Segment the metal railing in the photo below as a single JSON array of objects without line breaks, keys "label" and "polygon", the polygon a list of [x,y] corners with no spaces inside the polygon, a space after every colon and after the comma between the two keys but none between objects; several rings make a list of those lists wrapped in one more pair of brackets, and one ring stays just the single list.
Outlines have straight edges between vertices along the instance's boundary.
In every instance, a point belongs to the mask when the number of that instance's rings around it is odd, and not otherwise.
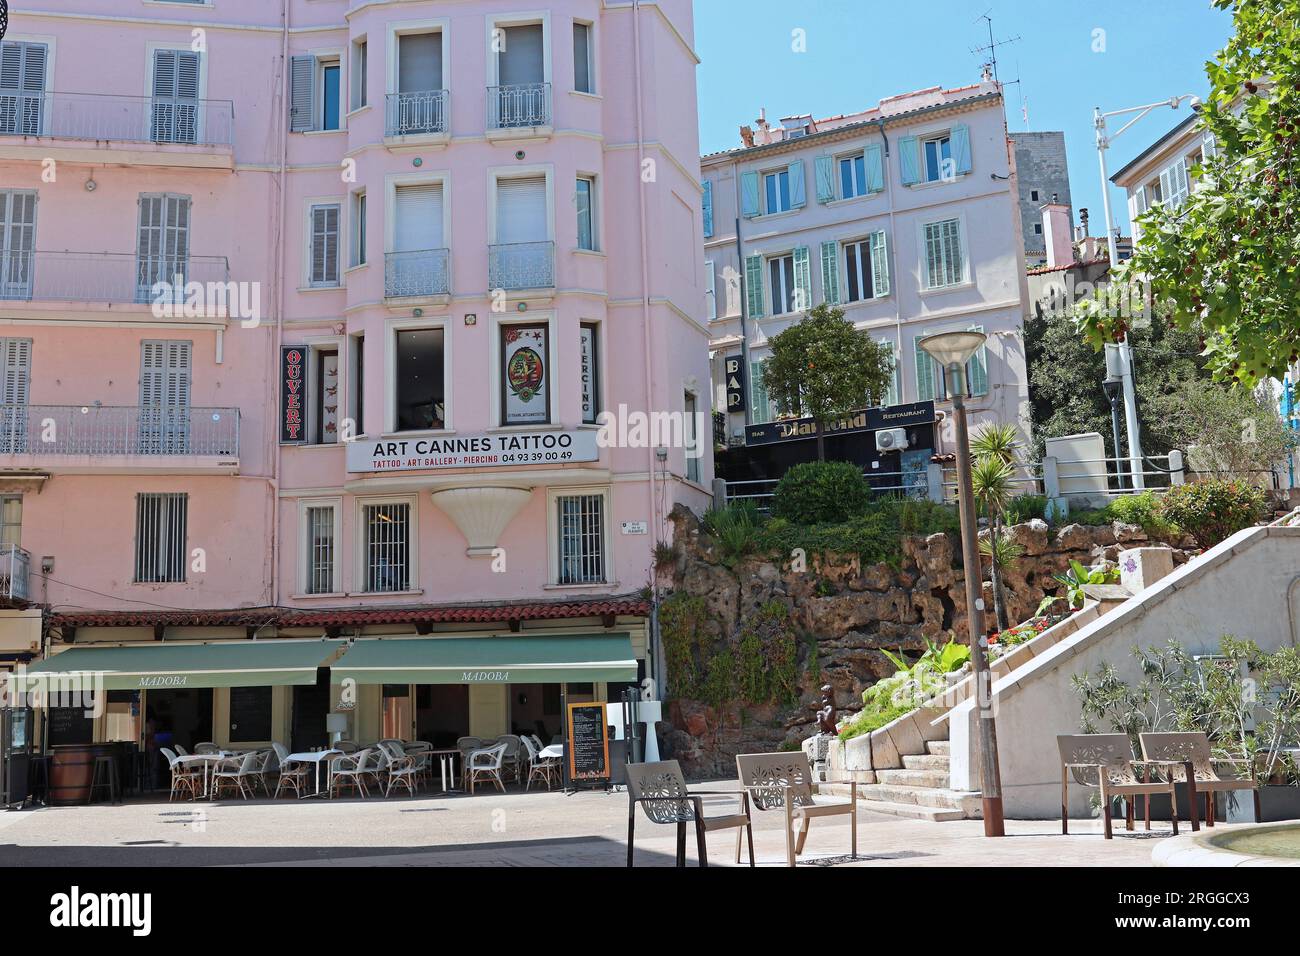
[{"label": "metal railing", "polygon": [[0,135],[43,136],[85,140],[220,146],[234,145],[234,106],[232,101],[90,93],[55,92],[7,92],[0,95]]},{"label": "metal railing", "polygon": [[[927,498],[927,477],[925,472],[884,471],[869,469],[863,471],[863,478],[869,485],[873,494],[902,497]],[[745,501],[752,502],[761,513],[770,511],[772,498],[779,479],[755,479],[725,482],[727,504]]]},{"label": "metal railing", "polygon": [[386,96],[386,135],[393,136],[444,133],[449,130],[448,119],[449,97],[447,89],[393,93]]},{"label": "metal railing", "polygon": [[550,126],[551,122],[551,84],[545,82],[487,87],[487,129],[509,129]]},{"label": "metal railing", "polygon": [[233,408],[149,406],[57,406],[0,404],[0,455],[22,454],[37,455],[98,456],[132,455],[155,456],[239,456],[239,409]]},{"label": "metal railing", "polygon": [[14,545],[0,547],[0,595],[10,601],[26,601],[30,598],[28,582],[30,567],[30,553]]},{"label": "metal railing", "polygon": [[554,288],[555,284],[554,255],[554,243],[549,241],[489,245],[489,289],[513,290]]},{"label": "metal railing", "polygon": [[449,249],[436,249],[385,253],[385,296],[392,298],[446,295],[450,293]]},{"label": "metal railing", "polygon": [[[101,302],[114,303],[151,303],[158,297],[153,288],[160,282],[175,286],[178,275],[182,283],[225,283],[229,281],[228,260],[222,256],[144,256],[128,253],[55,252],[8,250],[0,253],[0,300]],[[184,301],[183,290],[175,288],[169,297],[176,301]]]}]

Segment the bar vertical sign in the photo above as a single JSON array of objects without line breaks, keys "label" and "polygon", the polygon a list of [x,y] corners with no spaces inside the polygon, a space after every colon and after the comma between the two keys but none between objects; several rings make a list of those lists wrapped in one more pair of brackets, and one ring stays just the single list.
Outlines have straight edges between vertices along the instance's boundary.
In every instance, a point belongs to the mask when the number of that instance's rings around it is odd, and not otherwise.
[{"label": "bar vertical sign", "polygon": [[305,442],[305,429],[304,400],[306,380],[306,346],[281,346],[281,391],[280,444],[301,444]]}]

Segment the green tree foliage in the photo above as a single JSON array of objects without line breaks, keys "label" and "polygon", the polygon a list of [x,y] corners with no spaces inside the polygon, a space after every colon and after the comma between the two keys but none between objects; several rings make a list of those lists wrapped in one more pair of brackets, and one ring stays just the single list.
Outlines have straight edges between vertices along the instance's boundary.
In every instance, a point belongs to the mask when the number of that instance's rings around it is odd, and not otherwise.
[{"label": "green tree foliage", "polygon": [[843,310],[824,303],[809,311],[803,318],[771,339],[771,355],[764,367],[762,383],[782,414],[811,416],[818,424],[818,458],[824,458],[823,434],[826,423],[840,416],[882,403],[892,381],[894,362],[892,348],[875,341],[867,331],[858,328],[844,317]]},{"label": "green tree foliage", "polygon": [[772,502],[772,516],[804,524],[842,522],[864,511],[871,497],[871,490],[858,466],[850,462],[801,462],[790,468],[775,486]]},{"label": "green tree foliage", "polygon": [[1294,446],[1294,436],[1277,414],[1277,407],[1267,386],[1229,389],[1205,380],[1195,379],[1183,383],[1151,402],[1152,424],[1149,432],[1160,444],[1191,451],[1190,462],[1193,469],[1226,478],[1246,478],[1284,462]]}]

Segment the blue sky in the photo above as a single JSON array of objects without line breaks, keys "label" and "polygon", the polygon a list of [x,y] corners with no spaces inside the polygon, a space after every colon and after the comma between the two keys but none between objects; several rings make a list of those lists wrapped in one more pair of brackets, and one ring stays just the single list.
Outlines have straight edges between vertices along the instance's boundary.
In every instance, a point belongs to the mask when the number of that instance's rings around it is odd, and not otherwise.
[{"label": "blue sky", "polygon": [[[978,81],[983,55],[970,50],[988,44],[988,27],[981,15],[990,13],[995,40],[1021,38],[997,49],[1000,79],[1022,81],[1007,88],[1008,128],[1066,132],[1073,205],[1091,210],[1094,235],[1102,234],[1101,193],[1091,121],[1094,105],[1106,111],[1144,104],[1182,93],[1206,94],[1204,64],[1224,43],[1231,32],[1231,16],[1210,7],[1208,0],[1091,0],[1087,3],[1036,0],[695,0],[697,49],[703,61],[698,74],[702,150],[709,152],[739,145],[738,126],[752,122],[764,106],[770,119],[806,111],[824,117],[874,106],[880,98],[930,86],[956,87]],[[1165,109],[1151,114],[1113,143],[1107,158],[1112,173],[1187,115],[1185,105],[1178,113]],[[1127,228],[1127,216],[1118,190],[1111,190],[1117,223]],[[792,52],[793,30],[806,30],[807,53]],[[1029,125],[1021,116],[1022,96],[1027,102]],[[1104,40],[1104,51],[1094,53],[1095,40]]]}]

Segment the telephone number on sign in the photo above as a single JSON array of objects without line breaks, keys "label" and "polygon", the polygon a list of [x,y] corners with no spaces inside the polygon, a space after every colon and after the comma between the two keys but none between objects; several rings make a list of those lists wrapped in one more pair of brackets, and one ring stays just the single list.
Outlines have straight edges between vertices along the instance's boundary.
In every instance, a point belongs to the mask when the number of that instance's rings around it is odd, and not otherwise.
[{"label": "telephone number on sign", "polygon": [[515,464],[569,461],[575,459],[571,450],[562,452],[542,452],[508,453],[501,454],[500,459],[503,464]]}]

